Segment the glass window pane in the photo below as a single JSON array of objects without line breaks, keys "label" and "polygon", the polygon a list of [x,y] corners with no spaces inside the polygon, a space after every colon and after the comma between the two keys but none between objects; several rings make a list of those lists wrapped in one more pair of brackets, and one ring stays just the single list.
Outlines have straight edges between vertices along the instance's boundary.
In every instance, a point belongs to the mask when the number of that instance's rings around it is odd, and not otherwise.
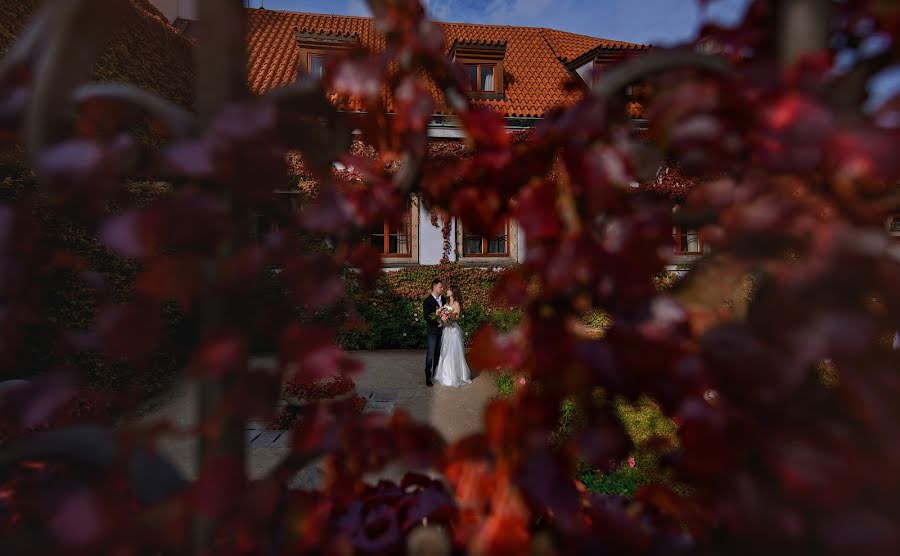
[{"label": "glass window pane", "polygon": [[324,72],[324,58],[320,55],[309,55],[309,72],[311,76],[317,77],[321,77]]},{"label": "glass window pane", "polygon": [[389,237],[389,243],[388,247],[391,254],[405,255],[409,255],[409,244],[408,237],[404,234],[391,234]]},{"label": "glass window pane", "polygon": [[489,254],[506,254],[506,234],[504,233],[501,235],[495,236],[488,241],[487,249]]},{"label": "glass window pane", "polygon": [[478,255],[483,254],[482,250],[483,246],[482,237],[478,236],[466,235],[463,242],[463,251],[464,255]]},{"label": "glass window pane", "polygon": [[677,249],[683,253],[697,253],[701,252],[699,234],[697,231],[685,231],[677,234]]},{"label": "glass window pane", "polygon": [[480,86],[478,90],[483,91],[495,91],[494,82],[494,65],[481,65],[481,77]]},{"label": "glass window pane", "polygon": [[373,233],[370,237],[370,245],[375,248],[381,253],[384,254],[384,233]]},{"label": "glass window pane", "polygon": [[478,64],[466,64],[465,67],[469,85],[470,89],[474,91],[478,90]]}]

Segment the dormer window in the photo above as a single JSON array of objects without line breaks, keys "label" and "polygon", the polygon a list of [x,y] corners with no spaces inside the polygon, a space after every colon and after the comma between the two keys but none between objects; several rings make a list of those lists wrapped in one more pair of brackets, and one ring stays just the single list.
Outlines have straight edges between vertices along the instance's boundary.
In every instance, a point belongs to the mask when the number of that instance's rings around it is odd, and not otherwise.
[{"label": "dormer window", "polygon": [[469,87],[472,92],[484,92],[491,93],[496,92],[495,83],[495,64],[478,63],[464,64],[469,78]]},{"label": "dormer window", "polygon": [[300,48],[300,57],[299,62],[301,72],[320,79],[324,73],[327,56],[331,54],[359,46],[360,42],[358,34],[344,34],[329,32],[315,32],[305,29],[295,29],[295,37]]},{"label": "dormer window", "polygon": [[307,73],[313,77],[319,78],[323,77],[325,65],[325,56],[321,54],[307,53]]},{"label": "dormer window", "polygon": [[892,235],[896,236],[900,236],[900,214],[889,217],[887,225],[888,232]]},{"label": "dormer window", "polygon": [[463,66],[467,75],[470,94],[475,98],[502,98],[504,93],[503,62],[505,57],[506,43],[494,42],[490,43],[482,42],[467,42],[455,41],[451,48],[450,55],[452,59]]}]

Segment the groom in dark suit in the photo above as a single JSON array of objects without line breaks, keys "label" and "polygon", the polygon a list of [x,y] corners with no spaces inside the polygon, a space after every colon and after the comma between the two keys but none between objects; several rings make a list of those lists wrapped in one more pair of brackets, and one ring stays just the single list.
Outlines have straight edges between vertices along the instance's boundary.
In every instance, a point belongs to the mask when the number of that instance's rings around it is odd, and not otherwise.
[{"label": "groom in dark suit", "polygon": [[426,323],[427,331],[427,350],[425,368],[425,382],[428,387],[433,387],[433,377],[439,361],[442,330],[440,325],[440,321],[436,315],[438,308],[444,305],[445,301],[443,295],[444,288],[441,280],[437,278],[433,280],[431,292],[423,302],[423,312]]}]

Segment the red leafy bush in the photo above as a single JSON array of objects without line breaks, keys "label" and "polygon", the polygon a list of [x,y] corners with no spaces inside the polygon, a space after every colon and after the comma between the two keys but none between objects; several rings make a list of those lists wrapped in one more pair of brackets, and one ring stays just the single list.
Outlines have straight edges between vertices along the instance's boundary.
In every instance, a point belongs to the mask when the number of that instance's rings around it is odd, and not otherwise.
[{"label": "red leafy bush", "polygon": [[[386,49],[373,53],[355,50],[329,61],[323,83],[308,79],[263,98],[248,99],[243,88],[241,9],[221,6],[204,23],[219,40],[198,43],[202,58],[231,62],[198,67],[198,116],[129,89],[114,93],[171,133],[158,151],[134,144],[126,117],[102,136],[71,121],[70,100],[105,20],[92,10],[124,3],[71,2],[89,28],[74,31],[49,5],[11,51],[0,75],[1,139],[13,138],[18,124],[42,188],[0,209],[0,331],[4,370],[16,368],[26,328],[44,316],[39,277],[53,261],[68,260],[30,211],[39,196],[58,212],[92,227],[109,249],[137,260],[142,268],[131,300],[113,303],[98,294],[98,317],[86,334],[60,334],[62,351],[95,347],[104,360],[147,368],[151,354],[171,346],[187,353],[202,412],[198,478],[185,482],[153,449],[167,429],[68,427],[26,435],[60,403],[60,385],[45,380],[8,417],[8,436],[24,438],[4,451],[0,471],[16,470],[22,461],[60,462],[71,467],[4,484],[1,501],[51,501],[52,510],[14,511],[12,546],[33,553],[193,552],[224,554],[291,553],[396,553],[424,517],[445,525],[454,550],[476,554],[520,554],[530,549],[567,554],[894,554],[900,552],[900,466],[898,353],[880,340],[900,328],[898,245],[880,226],[898,206],[897,130],[883,111],[875,119],[862,111],[868,77],[897,63],[898,13],[876,2],[753,2],[737,29],[706,28],[723,57],[660,49],[623,61],[575,106],[555,109],[529,135],[511,139],[497,113],[470,107],[459,70],[444,58],[440,37],[417,1],[370,1]],[[377,282],[374,254],[355,240],[374,224],[398,221],[413,191],[432,207],[461,218],[467,230],[488,234],[502,217],[518,217],[526,231],[527,262],[498,281],[496,296],[522,310],[522,322],[508,334],[485,329],[474,341],[471,363],[485,370],[508,367],[528,383],[512,399],[492,402],[485,413],[485,431],[447,446],[434,430],[403,415],[359,414],[358,402],[313,403],[291,434],[291,454],[268,475],[254,482],[245,477],[244,423],[273,417],[284,372],[295,372],[298,386],[358,366],[334,345],[332,326],[298,324],[293,308],[332,309],[345,298],[342,273],[356,266],[366,287]],[[661,460],[688,489],[682,494],[651,484],[631,500],[583,493],[574,478],[577,462],[613,463],[629,456],[621,421],[594,396],[599,388],[610,399],[649,399],[678,424],[678,448],[664,447]],[[656,279],[669,261],[673,225],[699,229],[736,270],[759,278],[745,319],[706,326]],[[287,152],[302,152],[302,171],[320,181],[316,199],[256,245],[242,232],[288,177]],[[470,142],[447,156],[428,156],[424,119],[437,101],[455,110]],[[174,193],[111,217],[104,212],[124,176],[161,176],[173,182]],[[441,472],[449,486],[414,476],[399,485],[367,486],[362,479],[392,462]],[[639,137],[618,93],[633,83],[645,86],[649,134]],[[578,435],[552,443],[563,399],[577,406],[585,421]],[[278,346],[274,372],[250,370],[248,348],[264,335]],[[324,460],[326,479],[314,493],[287,489],[298,470]],[[591,309],[607,313],[614,324],[601,339],[580,334],[579,319]],[[175,340],[163,334],[160,312],[173,298],[189,327]],[[326,255],[301,252],[303,234],[327,236],[334,248]],[[285,297],[264,295],[263,275],[276,266]],[[102,112],[110,92],[86,88],[77,92]],[[789,24],[794,16],[819,22],[820,35]],[[662,159],[676,168],[646,188]],[[851,70],[835,66],[837,44],[847,53]],[[374,150],[353,150],[354,128]],[[329,100],[360,110],[352,116],[339,112]],[[835,369],[827,382],[818,371],[825,360]],[[178,268],[177,284],[154,279]],[[670,198],[684,198],[684,208],[673,216]],[[307,398],[333,392],[297,388]],[[424,98],[433,83],[445,98]],[[332,172],[339,160],[354,173]]]},{"label": "red leafy bush", "polygon": [[338,375],[333,378],[315,382],[311,384],[307,383],[300,383],[295,380],[288,380],[285,386],[285,392],[288,396],[302,400],[313,401],[331,398],[346,394],[355,388],[354,383],[352,379],[344,375]]},{"label": "red leafy bush", "polygon": [[[269,430],[290,430],[302,423],[302,416],[300,410],[292,407],[284,407],[279,412],[275,419],[269,425]],[[352,414],[360,415],[363,412],[367,404],[368,400],[361,396],[355,396],[349,399]],[[324,400],[331,396],[324,396],[316,399]]]}]

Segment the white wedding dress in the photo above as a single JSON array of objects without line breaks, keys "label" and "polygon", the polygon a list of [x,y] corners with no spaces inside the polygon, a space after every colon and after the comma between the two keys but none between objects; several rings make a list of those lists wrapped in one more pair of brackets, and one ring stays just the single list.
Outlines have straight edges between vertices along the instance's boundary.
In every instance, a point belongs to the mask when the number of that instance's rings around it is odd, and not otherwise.
[{"label": "white wedding dress", "polygon": [[458,387],[472,382],[469,369],[465,358],[464,345],[461,327],[455,322],[448,322],[444,327],[442,334],[440,354],[437,369],[434,376],[435,382],[447,387]]}]

